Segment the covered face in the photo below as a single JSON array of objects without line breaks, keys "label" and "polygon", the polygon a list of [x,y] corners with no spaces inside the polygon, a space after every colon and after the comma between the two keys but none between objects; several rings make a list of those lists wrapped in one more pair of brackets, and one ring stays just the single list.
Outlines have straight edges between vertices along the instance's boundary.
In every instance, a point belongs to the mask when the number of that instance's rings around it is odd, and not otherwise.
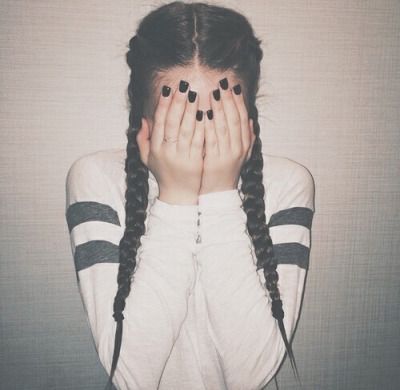
[{"label": "covered face", "polygon": [[[163,85],[168,85],[171,89],[171,95],[178,88],[181,80],[186,80],[189,84],[189,90],[197,92],[197,99],[199,99],[199,103],[198,109],[203,111],[205,113],[211,109],[211,105],[212,91],[219,87],[219,80],[220,80],[226,77],[230,86],[240,83],[240,81],[232,71],[227,71],[221,72],[210,69],[197,64],[185,67],[176,67],[160,74],[155,81],[154,90],[153,105],[151,110],[152,115],[146,119],[149,121],[150,131],[150,137],[152,132],[153,122],[153,117],[157,102],[156,94],[159,94]],[[204,153],[204,144],[203,146],[203,155]]]}]

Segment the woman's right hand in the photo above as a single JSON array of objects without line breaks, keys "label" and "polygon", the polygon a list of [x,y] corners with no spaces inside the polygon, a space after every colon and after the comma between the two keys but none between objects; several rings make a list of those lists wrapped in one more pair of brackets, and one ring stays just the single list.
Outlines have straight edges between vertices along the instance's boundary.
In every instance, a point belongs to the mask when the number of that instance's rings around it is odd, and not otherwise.
[{"label": "woman's right hand", "polygon": [[[204,120],[196,120],[199,99],[197,95],[194,102],[189,102],[188,98],[189,92],[189,86],[182,92],[178,88],[167,96],[160,93],[152,124],[152,129],[150,134],[150,124],[146,118],[142,118],[142,125],[136,139],[140,150],[141,161],[150,169],[157,181],[159,188],[159,199],[170,204],[197,204],[199,190],[201,183],[203,164]],[[184,86],[185,82],[181,81],[180,86]]]}]

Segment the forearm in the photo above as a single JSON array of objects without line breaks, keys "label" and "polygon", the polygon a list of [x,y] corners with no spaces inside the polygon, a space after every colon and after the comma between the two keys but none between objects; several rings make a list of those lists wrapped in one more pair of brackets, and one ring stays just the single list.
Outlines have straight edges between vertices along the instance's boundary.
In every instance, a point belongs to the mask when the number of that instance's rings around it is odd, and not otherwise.
[{"label": "forearm", "polygon": [[[140,238],[141,243],[136,258],[136,265],[131,284],[131,290],[127,298],[124,311],[123,332],[120,356],[115,374],[115,380],[121,389],[156,389],[164,367],[187,313],[187,301],[195,280],[193,254],[197,225],[197,206],[173,206],[157,199],[149,210],[146,233]],[[79,271],[80,288],[99,357],[105,368],[110,372],[113,353],[116,323],[113,317],[113,303],[117,290],[118,263],[100,262]],[[97,236],[92,228],[92,240]],[[103,236],[107,230],[101,229]]]},{"label": "forearm", "polygon": [[[284,346],[276,320],[272,317],[271,306],[267,291],[260,276],[263,270],[256,272],[256,259],[252,242],[246,227],[247,217],[237,190],[205,194],[199,197],[200,222],[202,243],[197,256],[200,269],[200,281],[204,287],[209,316],[210,332],[222,362],[226,380],[230,389],[256,389],[259,384],[265,384],[275,373],[284,355]],[[291,329],[294,317],[292,303],[297,301],[298,284],[303,275],[298,273],[290,273],[290,280],[284,276],[280,283],[284,308],[288,313],[284,318],[285,325]]]}]

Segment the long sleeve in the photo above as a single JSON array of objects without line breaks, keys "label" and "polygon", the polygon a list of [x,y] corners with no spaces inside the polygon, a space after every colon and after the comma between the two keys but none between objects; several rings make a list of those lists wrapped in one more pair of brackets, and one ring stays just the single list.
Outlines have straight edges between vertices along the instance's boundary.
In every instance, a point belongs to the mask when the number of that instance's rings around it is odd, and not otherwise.
[{"label": "long sleeve", "polygon": [[[201,247],[197,254],[200,280],[203,286],[209,317],[208,327],[223,369],[228,390],[260,389],[272,379],[280,365],[285,353],[285,348],[277,322],[272,315],[269,294],[265,286],[265,279],[262,270],[256,271],[256,258],[253,245],[246,226],[247,218],[238,189],[199,195]],[[299,314],[310,249],[310,230],[314,207],[314,185],[310,172],[298,164],[276,202],[279,207],[271,216],[269,223],[270,233],[273,243],[273,250],[278,262],[277,270],[279,275],[278,284],[285,314],[284,323],[289,340],[291,339]]]},{"label": "long sleeve", "polygon": [[[145,234],[140,237],[141,245],[138,250],[136,270],[134,274],[130,293],[126,300],[124,314],[121,352],[113,380],[118,389],[157,389],[161,377],[172,348],[178,336],[183,322],[187,314],[188,298],[195,283],[195,267],[193,255],[197,229],[197,205],[171,205],[156,198],[147,215],[147,226]],[[68,173],[66,183],[67,200],[66,205],[66,215],[80,293],[99,358],[106,371],[110,374],[114,345],[116,323],[113,317],[113,304],[118,285],[117,280],[119,261],[118,245],[124,231],[122,198],[115,184],[91,158],[83,158],[74,163]]]}]

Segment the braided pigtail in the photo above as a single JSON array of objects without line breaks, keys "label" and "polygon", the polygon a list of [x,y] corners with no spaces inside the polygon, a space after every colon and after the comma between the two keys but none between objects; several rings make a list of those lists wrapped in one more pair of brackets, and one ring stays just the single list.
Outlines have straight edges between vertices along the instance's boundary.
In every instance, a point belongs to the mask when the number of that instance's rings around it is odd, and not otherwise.
[{"label": "braided pigtail", "polygon": [[257,260],[257,271],[262,268],[265,277],[266,287],[269,292],[272,303],[272,315],[278,321],[278,325],[296,378],[301,388],[302,387],[292,349],[287,337],[283,321],[284,315],[278,285],[279,276],[277,270],[277,262],[274,257],[272,240],[269,233],[269,228],[266,221],[264,195],[265,191],[263,183],[263,168],[262,145],[260,137],[260,126],[258,122],[258,109],[253,101],[249,108],[249,117],[253,119],[254,134],[256,135],[251,156],[247,162],[243,165],[241,172],[242,185],[240,189],[243,195],[243,208],[247,215],[247,228],[253,243]]},{"label": "braided pigtail", "polygon": [[136,265],[136,257],[138,249],[140,245],[140,239],[145,231],[145,223],[149,189],[148,182],[149,173],[147,167],[142,163],[136,138],[137,133],[141,126],[143,107],[142,109],[141,87],[140,81],[136,74],[136,65],[133,60],[136,57],[138,36],[134,36],[129,43],[130,49],[127,54],[127,62],[132,69],[128,91],[131,104],[131,109],[129,117],[129,127],[127,131],[127,135],[128,141],[126,150],[127,152],[125,163],[126,181],[126,188],[125,197],[126,201],[125,208],[126,213],[125,222],[126,225],[124,234],[119,244],[119,253],[118,288],[113,307],[114,312],[113,316],[117,324],[115,338],[114,350],[110,375],[105,389],[110,389],[119,356],[121,346],[123,325],[125,301],[130,292],[133,279],[133,275]]}]

